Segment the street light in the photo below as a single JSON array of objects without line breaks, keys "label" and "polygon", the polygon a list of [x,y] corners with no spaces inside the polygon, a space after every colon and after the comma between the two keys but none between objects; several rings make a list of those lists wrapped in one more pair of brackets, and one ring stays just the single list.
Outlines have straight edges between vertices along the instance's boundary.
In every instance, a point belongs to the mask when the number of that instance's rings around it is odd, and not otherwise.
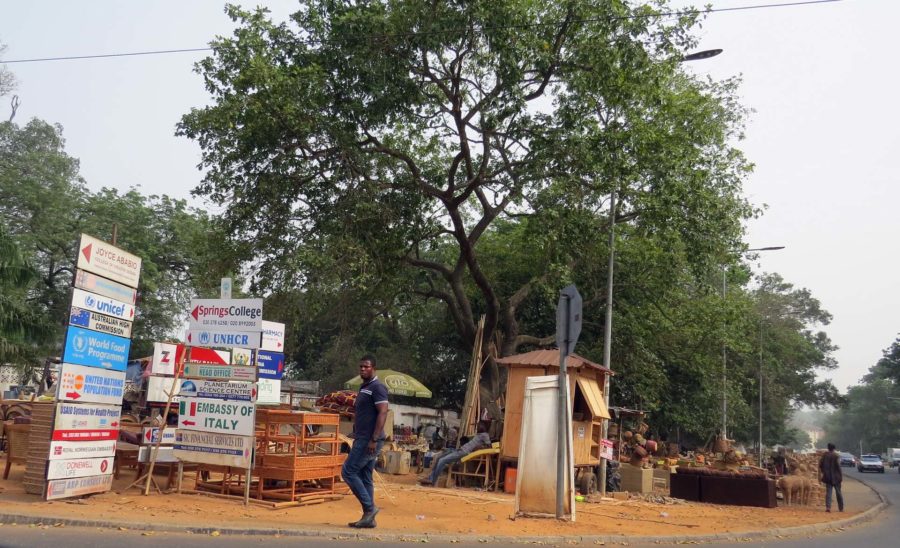
[{"label": "street light", "polygon": [[[611,357],[613,288],[615,251],[614,247],[615,236],[616,187],[614,183],[610,197],[609,232],[608,242],[609,252],[607,286],[607,298],[605,316],[603,365],[610,371],[605,375],[603,392],[607,409],[609,409],[610,401],[609,395],[610,387]],[[722,53],[723,49],[711,49],[689,54],[682,58],[681,62],[705,59],[713,57]],[[606,491],[607,464],[606,459],[600,458],[600,495],[605,497]],[[608,420],[602,422],[601,435],[602,439],[606,439],[608,435]]]},{"label": "street light", "polygon": [[[727,344],[723,337],[722,351],[723,369],[723,391],[722,398],[723,402],[722,421],[722,436],[727,440]],[[738,252],[740,256],[753,252],[772,251],[784,249],[786,246],[766,246],[768,247],[752,248]],[[723,265],[722,290],[723,301],[726,297],[727,289],[727,270]]]}]

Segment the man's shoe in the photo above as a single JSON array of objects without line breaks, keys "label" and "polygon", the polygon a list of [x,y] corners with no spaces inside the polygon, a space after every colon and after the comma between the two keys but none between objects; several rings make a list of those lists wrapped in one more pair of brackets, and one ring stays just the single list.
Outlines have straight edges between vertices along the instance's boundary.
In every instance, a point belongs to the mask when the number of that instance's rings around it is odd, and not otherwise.
[{"label": "man's shoe", "polygon": [[355,526],[357,528],[373,528],[376,526],[375,521],[375,517],[380,509],[374,506],[371,511],[364,513],[363,517],[359,520]]}]

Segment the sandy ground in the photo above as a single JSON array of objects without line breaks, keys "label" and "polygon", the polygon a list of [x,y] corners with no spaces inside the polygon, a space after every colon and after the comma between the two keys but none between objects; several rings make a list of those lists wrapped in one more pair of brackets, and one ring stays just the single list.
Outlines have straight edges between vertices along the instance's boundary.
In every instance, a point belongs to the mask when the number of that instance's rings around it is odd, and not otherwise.
[{"label": "sandy ground", "polygon": [[[560,522],[554,519],[514,518],[514,495],[460,488],[446,489],[417,487],[414,475],[402,476],[382,476],[385,482],[377,484],[376,500],[382,509],[377,519],[379,532],[518,536],[634,534],[645,535],[690,535],[763,530],[830,521],[862,512],[879,501],[873,492],[855,480],[845,481],[844,491],[847,507],[843,514],[825,512],[822,500],[816,506],[766,509],[682,502],[677,504],[652,503],[641,500],[610,500],[576,503],[576,522]],[[311,506],[275,509],[197,495],[173,494],[144,496],[136,487],[123,493],[114,491],[75,501],[42,502],[39,497],[25,494],[21,484],[24,467],[14,465],[8,481],[0,481],[0,513],[46,517],[49,525],[56,518],[103,520],[141,524],[151,523],[172,526],[347,530],[347,522],[356,520],[360,513],[358,504],[352,496]],[[125,470],[113,487],[122,491],[134,478],[133,472]]]}]

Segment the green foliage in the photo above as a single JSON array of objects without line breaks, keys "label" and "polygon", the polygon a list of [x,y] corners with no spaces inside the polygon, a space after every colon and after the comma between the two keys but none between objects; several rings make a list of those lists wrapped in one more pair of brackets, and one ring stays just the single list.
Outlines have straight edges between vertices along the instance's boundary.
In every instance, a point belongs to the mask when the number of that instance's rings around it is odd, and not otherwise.
[{"label": "green foliage", "polygon": [[900,447],[900,381],[897,364],[900,353],[900,337],[883,351],[883,357],[869,369],[861,384],[851,387],[846,396],[844,405],[838,408],[828,419],[825,430],[827,438],[844,450],[856,450],[861,445],[864,452],[882,453],[889,447]]},{"label": "green foliage", "polygon": [[[145,356],[152,352],[152,342],[171,337],[172,330],[182,322],[191,297],[195,295],[211,295],[217,290],[220,276],[237,270],[239,248],[228,241],[215,222],[204,213],[187,207],[186,202],[162,196],[146,196],[133,189],[123,193],[107,188],[95,193],[87,190],[78,172],[78,161],[66,154],[61,128],[36,119],[21,127],[10,122],[0,123],[0,214],[11,238],[35,269],[36,279],[27,289],[26,298],[35,313],[47,317],[52,325],[63,326],[68,313],[69,295],[79,234],[86,233],[110,242],[115,226],[118,245],[143,259],[136,318],[133,330],[132,356]],[[46,348],[45,355],[58,355],[58,348]],[[61,340],[61,329],[57,329],[57,341]]]},{"label": "green foliage", "polygon": [[[665,1],[633,6],[622,2],[533,2],[525,0],[358,2],[304,0],[288,23],[273,22],[264,10],[227,9],[239,26],[233,36],[215,40],[212,55],[196,65],[214,102],[183,116],[177,133],[199,141],[205,178],[195,192],[223,205],[230,236],[255,250],[254,288],[279,296],[268,299],[293,328],[288,349],[303,375],[335,385],[352,375],[357,352],[368,349],[390,356],[391,365],[422,373],[437,372],[435,395],[458,404],[480,315],[486,318],[484,341],[505,355],[553,343],[555,307],[560,287],[575,282],[586,300],[579,354],[601,360],[611,193],[616,193],[617,270],[614,342],[615,402],[649,408],[661,430],[706,435],[720,420],[722,343],[736,356],[737,368],[727,384],[736,426],[750,432],[755,377],[749,374],[759,323],[758,298],[743,291],[749,277],[743,269],[734,270],[733,290],[725,300],[718,293],[721,266],[737,266],[744,221],[758,213],[742,196],[742,181],[752,167],[733,145],[741,138],[746,111],[737,101],[737,80],[714,82],[690,76],[678,63],[694,42],[695,16],[661,17]],[[772,329],[793,330],[783,341],[764,343],[772,381],[786,386],[772,396],[772,418],[787,418],[790,404],[828,396],[808,372],[828,365],[828,340],[807,337],[808,315],[791,322],[773,314]],[[502,372],[488,360],[481,391],[495,397],[504,391]],[[791,290],[774,288],[777,300],[789,300]]]},{"label": "green foliage", "polygon": [[37,273],[24,258],[2,224],[0,224],[0,363],[16,362],[21,364],[34,365],[39,361],[37,349],[40,345],[47,342],[55,331],[48,318],[28,302],[29,291],[37,281]]}]

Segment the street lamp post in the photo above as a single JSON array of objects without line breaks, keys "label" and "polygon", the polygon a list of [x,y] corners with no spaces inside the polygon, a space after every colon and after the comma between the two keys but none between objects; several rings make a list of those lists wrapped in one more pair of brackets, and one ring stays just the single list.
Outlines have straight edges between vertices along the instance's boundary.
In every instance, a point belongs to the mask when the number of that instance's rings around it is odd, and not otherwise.
[{"label": "street lamp post", "polygon": [[[722,352],[722,360],[723,366],[722,379],[723,383],[722,404],[722,436],[727,439],[727,343],[723,333]],[[780,250],[785,248],[785,246],[766,246],[768,247],[753,248],[742,251],[738,254],[743,255],[747,253]],[[723,266],[722,291],[723,302],[727,295],[727,269]],[[760,427],[760,441],[761,439],[761,425]],[[761,420],[761,411],[760,413],[760,422]],[[759,359],[762,360],[761,354]]]},{"label": "street lamp post", "polygon": [[[605,376],[603,392],[607,409],[609,409],[610,401],[609,393],[610,389],[610,373],[612,369],[611,362],[613,288],[614,272],[615,215],[616,207],[616,186],[614,185],[611,191],[610,198],[609,233],[609,252],[607,286],[607,296],[604,335],[604,360],[603,365],[609,370]],[[685,55],[680,62],[685,62],[711,58],[722,53],[723,49],[711,49]],[[601,496],[605,496],[606,492],[607,464],[606,459],[600,458],[600,490]],[[602,422],[601,438],[605,440],[608,435],[608,427],[609,419]]]}]

